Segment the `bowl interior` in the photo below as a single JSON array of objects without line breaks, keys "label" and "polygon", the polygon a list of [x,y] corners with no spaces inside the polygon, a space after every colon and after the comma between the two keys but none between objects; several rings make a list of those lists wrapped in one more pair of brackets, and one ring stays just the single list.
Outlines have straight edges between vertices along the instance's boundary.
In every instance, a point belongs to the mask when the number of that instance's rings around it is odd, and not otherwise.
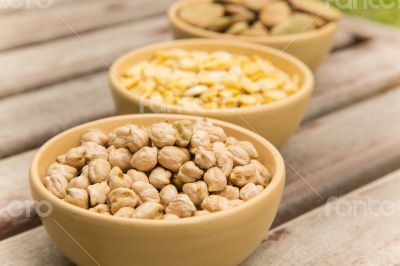
[{"label": "bowl interior", "polygon": [[[31,167],[31,181],[35,189],[39,189],[53,204],[62,205],[67,208],[72,209],[82,214],[82,211],[91,216],[100,216],[69,204],[65,203],[50,193],[44,186],[43,181],[49,166],[54,162],[56,157],[66,152],[68,149],[79,145],[80,137],[87,129],[96,128],[102,129],[106,132],[110,132],[117,127],[129,123],[146,126],[157,122],[166,121],[173,121],[181,119],[190,119],[192,120],[203,119],[199,117],[178,115],[143,114],[145,115],[130,115],[118,116],[99,120],[78,126],[62,133],[53,138],[43,145],[33,159]],[[247,140],[252,142],[258,150],[260,156],[259,160],[270,169],[273,176],[271,183],[267,187],[262,194],[267,194],[276,189],[284,177],[284,166],[283,161],[279,153],[273,145],[258,135],[250,131],[235,125],[217,120],[209,119],[217,125],[223,127],[228,136],[233,136],[241,140]],[[257,201],[257,197],[242,205]],[[110,218],[115,221],[115,216]],[[201,217],[195,217],[192,219],[203,218]],[[241,206],[232,209],[241,208]],[[107,219],[110,217],[101,217]]]}]

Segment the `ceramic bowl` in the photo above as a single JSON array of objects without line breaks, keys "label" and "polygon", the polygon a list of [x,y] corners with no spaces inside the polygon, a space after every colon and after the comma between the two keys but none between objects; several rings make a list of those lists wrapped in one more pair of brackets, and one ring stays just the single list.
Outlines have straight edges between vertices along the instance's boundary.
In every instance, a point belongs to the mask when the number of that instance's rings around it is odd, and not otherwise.
[{"label": "ceramic bowl", "polygon": [[66,152],[69,148],[79,145],[80,136],[89,128],[99,128],[107,132],[126,123],[133,123],[146,126],[158,122],[167,120],[188,119],[194,120],[200,118],[192,116],[150,114],[152,115],[136,115],[118,116],[99,120],[75,127],[56,136],[47,142],[39,149],[32,162],[30,172],[30,185],[33,198],[37,201],[50,203],[52,214],[41,218],[44,226],[54,243],[70,260],[78,265],[135,265],[146,266],[155,265],[172,266],[237,265],[253,252],[262,240],[273,221],[278,208],[285,180],[285,170],[282,157],[273,145],[258,135],[248,130],[226,122],[215,120],[215,124],[224,128],[228,136],[250,141],[257,147],[260,157],[260,161],[270,169],[273,176],[271,182],[263,192],[252,199],[232,209],[203,216],[187,218],[175,221],[120,218],[93,213],[65,202],[49,192],[43,184],[47,169],[57,156]]},{"label": "ceramic bowl", "polygon": [[[313,74],[306,65],[294,57],[278,50],[261,45],[253,44],[244,42],[220,40],[216,39],[193,39],[189,40],[183,40],[166,42],[148,46],[131,52],[124,55],[115,61],[110,70],[109,75],[109,81],[118,114],[146,113],[158,113],[162,112],[195,115],[218,119],[234,123],[252,130],[266,138],[275,145],[279,147],[290,137],[297,128],[302,119],[314,87],[314,81]],[[297,75],[300,80],[301,87],[299,91],[287,98],[281,101],[256,107],[221,109],[214,110],[202,109],[187,109],[182,106],[161,104],[151,102],[126,89],[119,79],[121,75],[128,67],[141,61],[149,59],[155,51],[162,49],[170,49],[172,48],[180,48],[190,50],[203,50],[208,51],[223,50],[235,53],[247,55],[252,55],[256,54],[273,62],[275,66],[292,75]]]},{"label": "ceramic bowl", "polygon": [[[237,36],[220,33],[202,29],[189,24],[181,20],[178,15],[181,8],[194,2],[205,1],[211,1],[209,0],[183,0],[175,3],[169,8],[168,17],[173,34],[176,39],[191,38],[221,38],[230,40],[234,39],[254,43],[262,44],[282,50],[295,56],[304,62],[314,71],[324,60],[333,45],[333,40],[337,31],[338,26],[338,22],[336,21],[331,22],[317,30],[306,32],[299,34],[276,36],[268,36],[264,37],[252,36]],[[339,16],[341,15],[337,10]]]}]

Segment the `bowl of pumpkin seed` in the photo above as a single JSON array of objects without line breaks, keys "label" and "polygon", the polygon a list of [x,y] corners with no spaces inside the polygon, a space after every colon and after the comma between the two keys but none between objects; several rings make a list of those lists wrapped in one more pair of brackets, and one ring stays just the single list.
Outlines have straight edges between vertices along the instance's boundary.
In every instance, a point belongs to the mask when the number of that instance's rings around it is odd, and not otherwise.
[{"label": "bowl of pumpkin seed", "polygon": [[314,79],[311,70],[302,62],[290,54],[262,45],[232,40],[228,42],[220,39],[187,39],[171,41],[149,45],[130,52],[122,56],[115,61],[109,71],[109,83],[118,114],[153,113],[164,113],[185,114],[218,119],[233,123],[242,126],[258,133],[278,147],[282,145],[293,133],[297,128],[304,115],[305,109],[314,88]]},{"label": "bowl of pumpkin seed", "polygon": [[169,8],[168,15],[173,34],[176,39],[189,38],[215,38],[234,39],[267,45],[287,52],[299,58],[314,70],[322,63],[332,46],[334,37],[336,33],[341,14],[338,10],[321,1],[313,0],[182,0],[174,4]]}]

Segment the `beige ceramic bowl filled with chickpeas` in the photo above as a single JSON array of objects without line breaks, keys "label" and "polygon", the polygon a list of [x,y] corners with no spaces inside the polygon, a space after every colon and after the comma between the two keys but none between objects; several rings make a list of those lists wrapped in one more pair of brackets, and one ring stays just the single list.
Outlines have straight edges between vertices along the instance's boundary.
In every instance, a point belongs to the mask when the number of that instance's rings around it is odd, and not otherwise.
[{"label": "beige ceramic bowl filled with chickpeas", "polygon": [[314,70],[322,63],[332,46],[334,37],[336,33],[341,14],[338,10],[319,0],[194,0],[182,0],[173,4],[168,11],[168,16],[171,28],[176,39],[189,38],[214,38],[230,40],[238,40],[261,44],[279,49],[294,55]]},{"label": "beige ceramic bowl filled with chickpeas", "polygon": [[245,127],[265,137],[276,146],[280,147],[294,132],[302,119],[314,87],[314,80],[312,72],[304,63],[292,56],[277,50],[260,45],[242,42],[211,39],[194,39],[159,43],[135,50],[117,59],[110,69],[109,81],[118,114],[147,113],[173,113],[193,115],[219,119]]},{"label": "beige ceramic bowl filled with chickpeas", "polygon": [[46,230],[56,245],[70,260],[78,265],[139,265],[144,266],[159,265],[170,266],[237,265],[253,252],[262,240],[273,221],[279,205],[285,180],[285,169],[282,157],[274,146],[262,137],[248,130],[226,122],[192,116],[174,115],[145,114],[118,116],[99,120],[78,126],[55,136],[41,147],[32,161],[30,172],[30,184],[33,198],[49,208],[41,218]]}]

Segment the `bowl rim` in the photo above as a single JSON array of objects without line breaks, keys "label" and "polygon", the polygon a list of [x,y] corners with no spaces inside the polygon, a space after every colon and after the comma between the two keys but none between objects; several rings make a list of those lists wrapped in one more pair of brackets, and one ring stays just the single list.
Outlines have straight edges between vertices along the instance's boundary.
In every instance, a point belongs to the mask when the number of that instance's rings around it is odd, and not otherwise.
[{"label": "bowl rim", "polygon": [[[297,41],[301,39],[308,40],[316,37],[321,34],[324,34],[333,30],[338,27],[338,20],[330,21],[322,27],[311,31],[303,32],[299,34],[291,34],[275,36],[239,36],[215,32],[210,30],[206,30],[192,25],[180,19],[177,14],[180,8],[187,5],[197,2],[210,2],[210,0],[199,0],[191,1],[185,0],[181,0],[172,4],[169,8],[167,13],[170,23],[178,28],[197,36],[204,38],[227,38],[235,40],[240,40],[252,42],[269,44],[286,43],[291,43]],[[338,10],[338,15],[340,18],[341,14]],[[332,7],[329,8],[333,9]]]},{"label": "bowl rim", "polygon": [[140,119],[149,118],[158,118],[162,121],[170,119],[182,119],[199,120],[204,119],[204,117],[170,114],[166,115],[160,114],[134,114],[132,115],[126,115],[114,116],[97,120],[79,125],[62,132],[52,138],[42,145],[35,155],[31,163],[29,176],[31,192],[39,193],[43,199],[41,200],[46,200],[51,204],[53,209],[58,208],[65,212],[101,223],[107,223],[111,225],[151,226],[169,226],[196,225],[207,222],[228,218],[236,213],[240,212],[245,208],[250,208],[258,204],[262,204],[263,200],[279,189],[281,185],[283,186],[286,178],[284,161],[278,150],[268,141],[254,132],[231,123],[226,122],[214,119],[206,118],[220,126],[234,130],[249,136],[251,139],[255,139],[263,144],[263,147],[269,151],[272,155],[275,172],[269,185],[260,194],[248,201],[231,209],[202,216],[185,218],[177,220],[162,220],[136,219],[117,217],[95,213],[65,202],[51,193],[45,186],[40,177],[38,171],[39,160],[44,156],[48,147],[59,141],[75,131],[85,127],[95,126],[100,123],[106,123],[121,120],[122,123],[132,123],[136,118]]},{"label": "bowl rim", "polygon": [[[141,106],[151,107],[157,110],[165,110],[176,113],[183,114],[188,113],[203,116],[213,116],[240,115],[246,113],[256,113],[279,109],[305,98],[313,92],[315,82],[313,74],[309,67],[304,63],[295,57],[283,51],[263,45],[234,40],[210,39],[195,38],[191,39],[175,40],[162,42],[146,46],[127,53],[118,58],[112,65],[109,71],[109,81],[111,89],[122,95],[125,98]],[[213,109],[197,108],[189,109],[182,106],[155,102],[144,98],[130,91],[120,82],[117,68],[127,60],[140,54],[162,49],[170,49],[190,46],[192,45],[215,46],[217,51],[219,47],[228,46],[246,50],[250,50],[255,53],[268,54],[275,56],[274,60],[278,60],[282,59],[287,61],[294,65],[301,73],[303,80],[303,84],[297,92],[282,100],[262,105],[242,108],[229,108]]]}]

